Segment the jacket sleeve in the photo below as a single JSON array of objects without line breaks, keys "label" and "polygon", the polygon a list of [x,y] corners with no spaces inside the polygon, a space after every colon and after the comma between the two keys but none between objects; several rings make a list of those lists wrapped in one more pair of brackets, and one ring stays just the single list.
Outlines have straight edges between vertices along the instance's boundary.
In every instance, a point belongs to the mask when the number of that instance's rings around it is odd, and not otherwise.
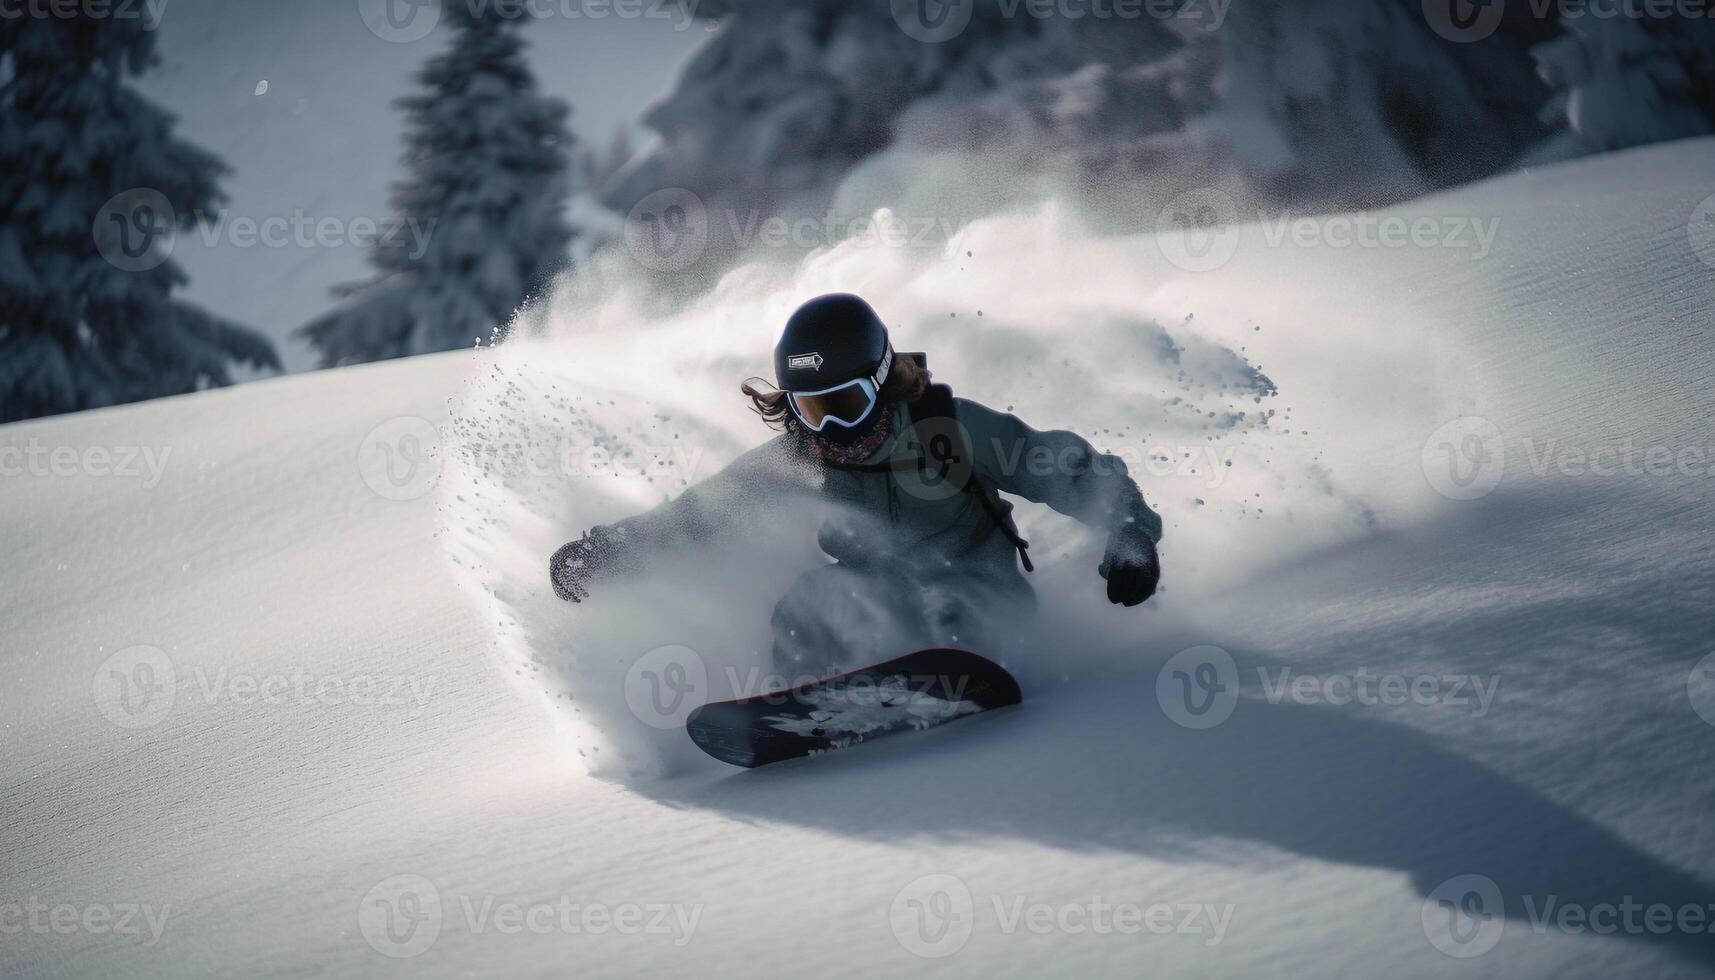
[{"label": "jacket sleeve", "polygon": [[1140,527],[1153,542],[1162,540],[1162,520],[1147,504],[1120,457],[1098,451],[1079,435],[1065,430],[1038,431],[1014,416],[962,398],[956,400],[958,420],[968,435],[977,475],[995,488],[1047,506],[1091,526],[1114,531],[1131,524]]},{"label": "jacket sleeve", "polygon": [[807,486],[808,472],[788,436],[779,436],[745,453],[717,473],[683,491],[679,496],[648,511],[593,530],[621,542],[627,551],[669,549],[703,542],[766,508],[770,501]]}]

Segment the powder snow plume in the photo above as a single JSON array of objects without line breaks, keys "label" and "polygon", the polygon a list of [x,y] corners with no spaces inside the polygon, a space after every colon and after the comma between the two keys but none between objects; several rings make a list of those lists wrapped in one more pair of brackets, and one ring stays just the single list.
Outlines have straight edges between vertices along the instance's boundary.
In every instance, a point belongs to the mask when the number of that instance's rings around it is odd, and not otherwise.
[{"label": "powder snow plume", "polygon": [[1243,349],[1268,326],[1258,307],[1220,291],[1205,299],[1186,294],[1152,238],[1098,237],[1052,206],[969,224],[935,250],[842,242],[791,265],[761,261],[737,266],[710,293],[674,311],[653,313],[645,283],[620,280],[595,301],[569,287],[517,325],[513,338],[485,352],[455,411],[441,502],[451,557],[488,602],[504,669],[553,705],[580,755],[599,773],[675,773],[700,758],[676,725],[651,724],[636,700],[687,680],[653,670],[688,647],[704,668],[695,700],[757,692],[768,681],[769,611],[797,574],[826,559],[816,550],[813,502],[780,511],[705,551],[661,561],[640,579],[599,583],[591,600],[574,606],[553,595],[546,573],[548,555],[586,529],[656,506],[770,436],[737,390],[743,378],[769,375],[772,345],[790,310],[814,294],[849,290],[868,297],[890,325],[897,349],[927,351],[933,374],[960,394],[1016,413],[1037,428],[1070,428],[1122,458],[1168,526],[1162,549],[1170,587],[1141,612],[1107,606],[1096,571],[1103,540],[1075,522],[1028,503],[1016,513],[1039,568],[1030,579],[1041,597],[1040,636],[1007,664],[1037,687],[1166,643],[1202,589],[1219,587],[1223,554],[1239,546],[1264,562],[1365,532],[1375,517],[1358,492],[1343,487],[1292,415],[1294,400]]}]

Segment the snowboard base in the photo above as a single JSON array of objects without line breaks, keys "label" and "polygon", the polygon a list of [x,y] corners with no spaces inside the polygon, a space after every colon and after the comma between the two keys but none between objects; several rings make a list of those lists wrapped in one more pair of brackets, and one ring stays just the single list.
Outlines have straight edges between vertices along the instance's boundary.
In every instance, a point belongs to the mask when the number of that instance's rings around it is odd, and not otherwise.
[{"label": "snowboard base", "polygon": [[692,741],[708,755],[733,765],[750,768],[842,748],[894,732],[926,729],[985,710],[1020,703],[1022,694],[1016,681],[1004,668],[979,654],[952,648],[930,648],[874,665],[780,691],[706,704],[692,711],[685,726]]}]

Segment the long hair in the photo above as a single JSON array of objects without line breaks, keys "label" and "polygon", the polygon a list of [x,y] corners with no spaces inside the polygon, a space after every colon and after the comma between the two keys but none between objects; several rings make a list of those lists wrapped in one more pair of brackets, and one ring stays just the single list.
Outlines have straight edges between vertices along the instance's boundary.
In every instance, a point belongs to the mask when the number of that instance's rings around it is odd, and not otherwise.
[{"label": "long hair", "polygon": [[[887,377],[878,391],[878,402],[882,407],[914,402],[923,396],[929,385],[929,378],[926,370],[911,356],[897,354]],[[741,385],[741,392],[751,400],[753,409],[769,427],[786,432],[798,432],[802,427],[788,404],[787,393],[769,384],[761,378],[750,378]]]}]

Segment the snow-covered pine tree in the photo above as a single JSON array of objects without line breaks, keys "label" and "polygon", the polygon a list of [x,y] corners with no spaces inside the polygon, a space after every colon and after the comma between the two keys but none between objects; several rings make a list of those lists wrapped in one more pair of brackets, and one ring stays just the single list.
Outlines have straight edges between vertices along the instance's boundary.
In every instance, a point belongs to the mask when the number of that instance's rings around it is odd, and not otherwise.
[{"label": "snow-covered pine tree", "polygon": [[188,278],[167,253],[171,234],[222,199],[216,180],[226,169],[219,159],[171,134],[175,119],[125,83],[155,62],[153,27],[141,18],[94,16],[68,9],[53,17],[17,16],[0,19],[0,423],[230,384],[233,362],[278,369],[275,347],[260,334],[171,296]]},{"label": "snow-covered pine tree", "polygon": [[407,115],[406,179],[393,187],[393,207],[406,228],[421,228],[421,235],[401,234],[378,244],[370,254],[377,276],[335,290],[347,303],[299,329],[329,366],[463,347],[507,322],[533,289],[540,288],[565,265],[574,234],[563,213],[572,140],[564,124],[569,109],[563,101],[540,93],[523,56],[516,19],[502,15],[499,4],[451,3],[444,6],[453,35],[449,49],[431,58],[416,77],[423,90],[397,101]]},{"label": "snow-covered pine tree", "polygon": [[1587,151],[1609,151],[1660,141],[1700,136],[1715,132],[1715,24],[1706,18],[1609,16],[1563,14],[1560,22],[1566,33],[1532,48],[1540,77],[1555,90],[1542,115],[1547,122],[1566,125]]}]

